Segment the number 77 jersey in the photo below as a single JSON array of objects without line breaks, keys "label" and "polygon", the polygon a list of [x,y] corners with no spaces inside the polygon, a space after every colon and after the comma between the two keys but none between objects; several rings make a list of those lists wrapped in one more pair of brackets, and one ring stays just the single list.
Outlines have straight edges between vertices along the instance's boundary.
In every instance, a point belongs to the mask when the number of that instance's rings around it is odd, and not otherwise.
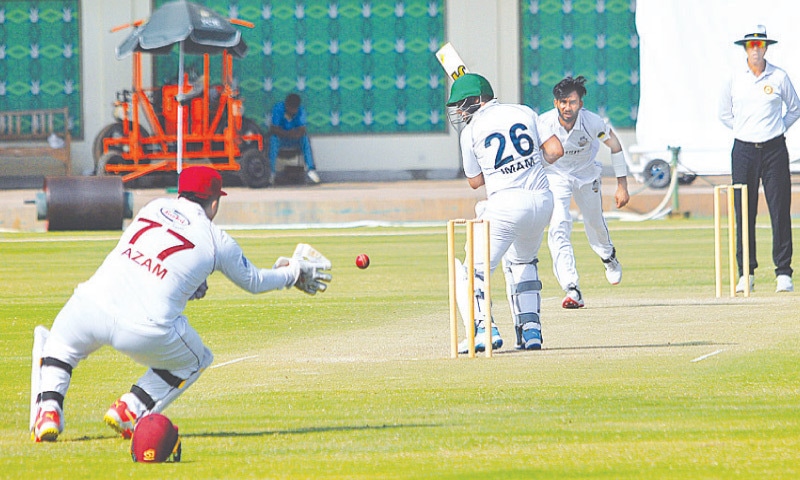
[{"label": "number 77 jersey", "polygon": [[214,271],[216,250],[226,234],[213,225],[199,205],[184,199],[156,199],[143,207],[124,232],[115,248],[108,255],[93,277],[77,288],[82,291],[90,294],[111,313],[118,312],[122,315],[158,323],[167,322],[181,314],[188,299],[201,283]]},{"label": "number 77 jersey", "polygon": [[514,188],[536,191],[548,191],[548,183],[543,171],[543,158],[540,148],[541,142],[536,126],[537,114],[527,106],[514,104],[501,104],[496,100],[492,100],[479,109],[461,133],[460,140],[464,171],[467,177],[471,178],[483,173],[488,196],[499,190]]}]

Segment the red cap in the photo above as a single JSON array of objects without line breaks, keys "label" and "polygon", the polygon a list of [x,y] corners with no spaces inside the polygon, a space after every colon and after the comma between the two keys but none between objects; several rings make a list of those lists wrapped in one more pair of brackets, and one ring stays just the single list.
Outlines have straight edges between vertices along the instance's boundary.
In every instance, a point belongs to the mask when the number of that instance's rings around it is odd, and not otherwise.
[{"label": "red cap", "polygon": [[165,415],[155,413],[139,418],[135,425],[130,448],[132,458],[134,462],[157,463],[168,461],[180,462],[181,452],[181,443],[177,428]]},{"label": "red cap", "polygon": [[182,170],[179,179],[179,193],[192,193],[200,199],[206,199],[217,196],[223,196],[227,195],[222,189],[222,178],[219,172],[211,167],[203,166],[194,166]]}]

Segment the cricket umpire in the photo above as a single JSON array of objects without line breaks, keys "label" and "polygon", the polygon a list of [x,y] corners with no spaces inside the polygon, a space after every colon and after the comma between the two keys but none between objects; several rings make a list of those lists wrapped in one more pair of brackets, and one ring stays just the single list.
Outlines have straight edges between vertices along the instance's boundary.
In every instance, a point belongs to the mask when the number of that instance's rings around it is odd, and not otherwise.
[{"label": "cricket umpire", "polygon": [[735,139],[732,150],[732,183],[748,185],[748,213],[747,226],[749,233],[750,272],[743,272],[741,203],[740,192],[736,191],[737,246],[736,251],[740,278],[736,288],[736,292],[744,292],[747,280],[753,290],[754,272],[757,265],[755,225],[757,212],[759,181],[762,183],[771,220],[773,239],[772,251],[778,292],[793,292],[791,260],[793,252],[791,221],[791,183],[788,154],[784,134],[800,116],[800,100],[786,72],[766,61],[765,56],[768,46],[778,42],[769,38],[764,25],[758,25],[734,43],[744,47],[747,61],[733,72],[723,90],[719,106],[719,117],[723,124],[732,130]]},{"label": "cricket umpire", "polygon": [[242,289],[256,293],[296,286],[309,293],[324,290],[330,266],[297,258],[280,258],[273,269],[259,269],[248,260],[235,240],[212,222],[218,211],[221,197],[226,195],[219,172],[207,166],[195,166],[182,170],[179,179],[178,198],[159,198],[144,206],[123,233],[118,243],[91,278],[79,285],[57,316],[41,351],[41,361],[34,363],[32,378],[38,373],[39,393],[32,410],[37,410],[32,429],[33,441],[55,441],[64,429],[64,403],[73,370],[82,360],[102,346],[108,345],[148,368],[142,377],[108,409],[103,420],[125,438],[130,438],[136,420],[147,414],[162,411],[192,384],[212,362],[213,356],[183,313],[188,301],[205,297],[208,275],[218,270]]}]

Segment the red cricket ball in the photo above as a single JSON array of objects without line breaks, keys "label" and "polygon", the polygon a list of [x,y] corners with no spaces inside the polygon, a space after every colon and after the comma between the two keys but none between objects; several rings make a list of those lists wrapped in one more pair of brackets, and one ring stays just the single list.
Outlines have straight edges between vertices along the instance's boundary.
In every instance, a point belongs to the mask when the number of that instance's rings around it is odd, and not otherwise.
[{"label": "red cricket ball", "polygon": [[355,263],[357,267],[361,269],[365,269],[370,265],[370,261],[369,257],[365,254],[361,254],[356,257]]}]

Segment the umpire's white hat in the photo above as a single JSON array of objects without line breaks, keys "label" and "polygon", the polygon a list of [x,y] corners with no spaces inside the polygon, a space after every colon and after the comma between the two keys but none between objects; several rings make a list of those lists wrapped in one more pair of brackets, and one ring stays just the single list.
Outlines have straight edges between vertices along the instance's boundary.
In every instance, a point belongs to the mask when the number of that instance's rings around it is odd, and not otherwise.
[{"label": "umpire's white hat", "polygon": [[753,32],[745,34],[743,38],[734,42],[735,44],[740,45],[745,45],[747,41],[755,40],[759,40],[763,41],[768,45],[777,43],[777,40],[770,39],[767,34],[766,27],[759,24],[749,31]]}]

